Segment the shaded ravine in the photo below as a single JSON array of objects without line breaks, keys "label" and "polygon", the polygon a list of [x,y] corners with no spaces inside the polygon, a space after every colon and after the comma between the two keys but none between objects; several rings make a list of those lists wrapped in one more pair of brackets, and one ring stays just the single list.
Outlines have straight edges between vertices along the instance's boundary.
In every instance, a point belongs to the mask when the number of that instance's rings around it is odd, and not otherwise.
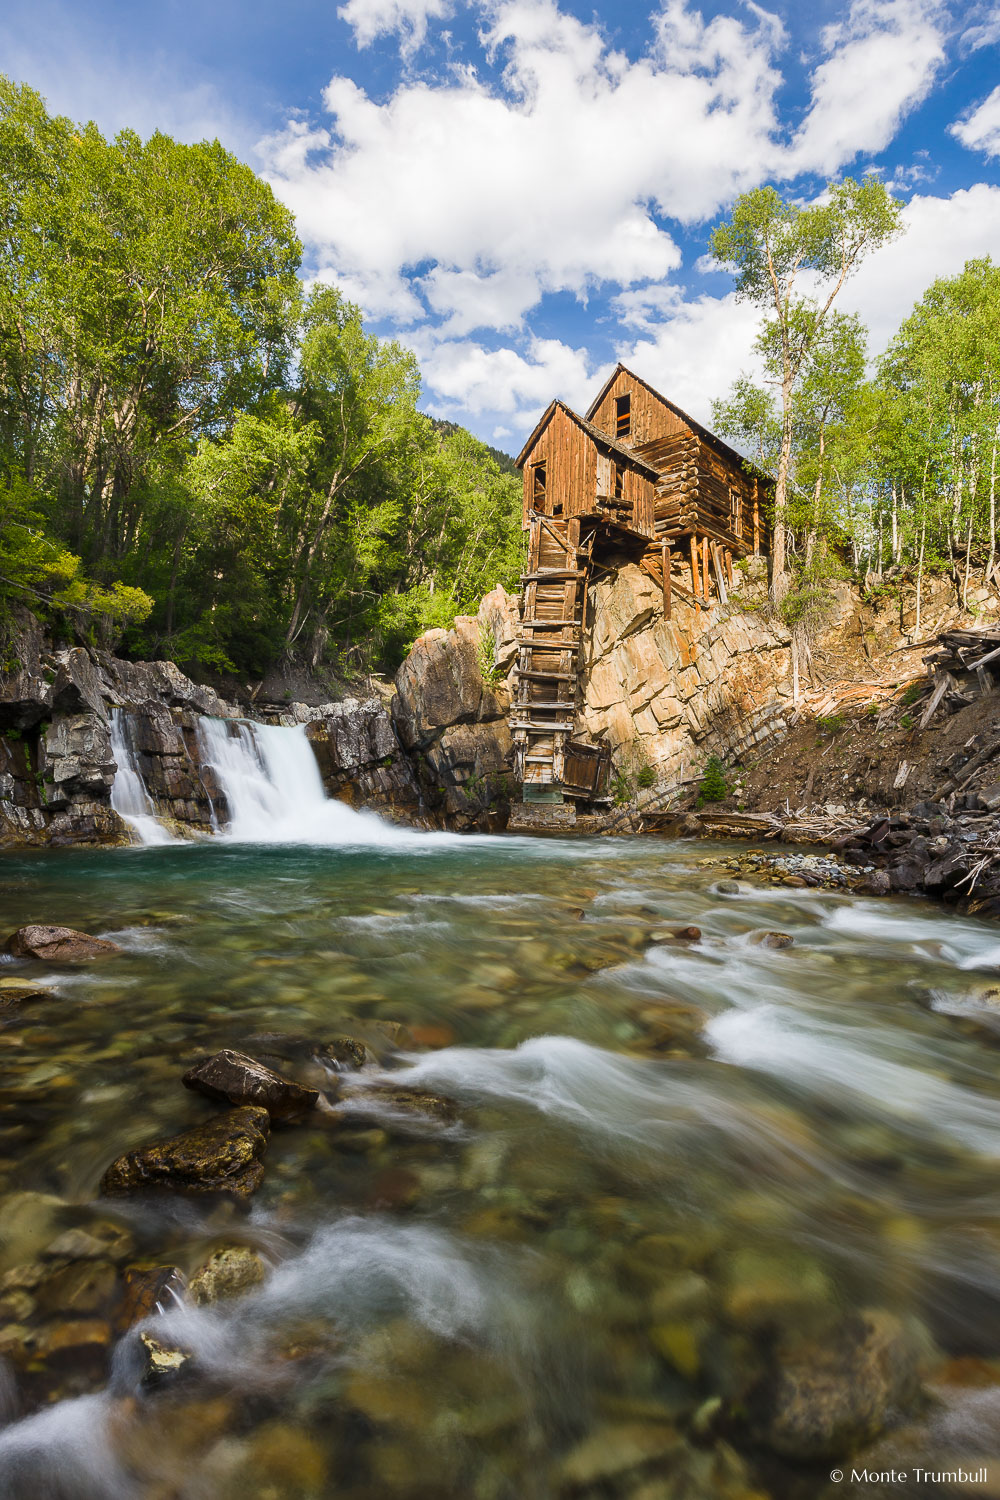
[{"label": "shaded ravine", "polygon": [[[835,1458],[900,1442],[931,1460],[995,1454],[1000,1423],[1000,1228],[995,1187],[1000,1141],[996,927],[916,903],[786,889],[719,894],[699,848],[643,840],[550,842],[393,834],[393,842],[312,847],[235,842],[7,857],[0,868],[8,924],[53,919],[116,939],[126,952],[98,968],[36,971],[53,992],[5,1016],[6,1089],[0,1110],[3,1397],[10,1423],[0,1436],[0,1490],[15,1496],[394,1496],[807,1497],[823,1493]],[[96,1200],[102,1170],[122,1151],[212,1117],[217,1108],[181,1089],[179,1077],[198,1057],[267,1031],[315,1038],[363,1035],[374,1058],[333,1096],[334,1113],[272,1132],[263,1184],[248,1215],[195,1200]],[[64,1329],[118,1317],[127,1266],[154,1263],[192,1274],[214,1247],[252,1248],[268,1275],[236,1301],[175,1306],[74,1362],[52,1354]],[[66,1306],[74,1259],[58,1236],[111,1223],[120,1236],[99,1306]],[[187,1378],[155,1389],[143,1384],[142,1328],[190,1355]],[[417,1119],[393,1103],[402,1087],[450,1100],[456,1119]],[[832,1360],[822,1392],[800,1374]],[[803,1430],[788,1392],[817,1408]],[[777,929],[795,940],[780,950],[754,940]],[[858,1354],[879,1341],[885,1357],[859,1369]],[[377,1022],[410,1028],[392,1049]],[[315,1076],[292,1052],[281,1066]],[[671,935],[694,924],[699,941]]]}]

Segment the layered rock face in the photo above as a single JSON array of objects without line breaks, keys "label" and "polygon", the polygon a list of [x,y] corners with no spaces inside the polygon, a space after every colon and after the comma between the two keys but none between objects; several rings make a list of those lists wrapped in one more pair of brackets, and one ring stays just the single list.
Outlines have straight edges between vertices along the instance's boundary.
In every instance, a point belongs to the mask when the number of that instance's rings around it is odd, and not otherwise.
[{"label": "layered rock face", "polygon": [[[617,763],[650,764],[664,782],[689,776],[712,752],[728,759],[785,732],[792,696],[791,638],[786,628],[761,613],[716,607],[698,610],[675,595],[669,622],[665,620],[661,588],[644,572],[630,562],[591,586],[582,675],[583,706],[577,722],[591,740],[611,745]],[[761,562],[759,578],[752,578],[743,592],[764,597],[764,576]]]},{"label": "layered rock face", "polygon": [[111,714],[113,708],[128,707],[135,755],[158,812],[170,821],[204,830],[211,826],[210,790],[193,754],[196,718],[202,713],[228,717],[237,712],[210,689],[192,682],[172,662],[128,663],[101,651],[78,648],[51,650],[36,620],[24,615],[18,630],[13,668],[0,678],[0,844],[129,843],[128,827],[111,807],[111,793],[117,767],[112,745]]},{"label": "layered rock face", "polygon": [[511,789],[511,739],[507,718],[512,695],[505,679],[516,654],[517,617],[514,599],[498,587],[484,598],[477,616],[459,616],[451,630],[429,630],[417,640],[395,679],[396,692],[390,704],[393,725],[403,747],[411,755],[426,804],[440,809],[451,826],[493,828],[504,826]]}]

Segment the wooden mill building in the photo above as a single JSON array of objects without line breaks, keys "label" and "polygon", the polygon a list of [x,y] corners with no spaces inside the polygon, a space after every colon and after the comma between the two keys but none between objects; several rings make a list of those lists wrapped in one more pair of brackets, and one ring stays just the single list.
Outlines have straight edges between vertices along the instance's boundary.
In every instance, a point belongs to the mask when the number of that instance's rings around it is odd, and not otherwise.
[{"label": "wooden mill building", "polygon": [[555,399],[536,425],[517,461],[524,475],[524,525],[529,534],[528,564],[522,579],[522,616],[511,723],[517,777],[523,782],[525,802],[600,796],[607,771],[607,753],[574,738],[579,656],[586,616],[587,588],[594,568],[614,556],[638,562],[662,587],[665,617],[669,619],[675,593],[699,609],[716,599],[726,602],[733,579],[733,559],[766,550],[765,500],[770,498],[771,479],[745,462],[740,454],[622,365],[616,367],[583,418]]}]

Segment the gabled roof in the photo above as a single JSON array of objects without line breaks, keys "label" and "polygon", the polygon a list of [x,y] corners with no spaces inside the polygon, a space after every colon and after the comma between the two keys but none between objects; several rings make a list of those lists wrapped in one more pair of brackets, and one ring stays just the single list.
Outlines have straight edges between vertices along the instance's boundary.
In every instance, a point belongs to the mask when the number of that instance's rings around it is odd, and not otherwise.
[{"label": "gabled roof", "polygon": [[556,411],[560,410],[585,432],[597,446],[613,455],[627,467],[639,470],[654,480],[659,476],[655,467],[633,451],[617,442],[571,409],[566,403],[556,399],[551,402],[531,434],[515,462],[520,469]]},{"label": "gabled roof", "polygon": [[639,376],[619,362],[600,390],[586,413],[588,424],[610,388],[622,373],[640,385],[677,416],[701,437],[712,444],[735,462],[737,466],[771,482],[773,477],[667,398]]}]

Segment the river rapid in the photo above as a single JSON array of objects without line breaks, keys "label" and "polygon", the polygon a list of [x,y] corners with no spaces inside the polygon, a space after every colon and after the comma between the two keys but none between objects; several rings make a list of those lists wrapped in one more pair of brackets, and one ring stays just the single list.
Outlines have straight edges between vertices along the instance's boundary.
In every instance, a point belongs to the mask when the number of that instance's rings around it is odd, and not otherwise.
[{"label": "river rapid", "polygon": [[[377,1500],[539,1500],[566,1495],[618,1500],[797,1500],[828,1494],[1000,1494],[1000,929],[918,903],[781,887],[718,892],[717,847],[648,840],[532,840],[395,833],[362,822],[336,847],[229,842],[5,856],[0,867],[5,928],[50,921],[114,939],[125,955],[75,970],[31,967],[53,992],[4,1015],[0,1158],[0,1494],[15,1500]],[[207,1120],[221,1108],[183,1089],[180,1075],[201,1057],[260,1032],[366,1039],[379,1060],[331,1088],[333,1111],[272,1131],[263,1183],[248,1210],[197,1199],[99,1200],[100,1175],[120,1153]],[[197,1307],[170,1294],[161,1312],[82,1359],[52,1357],[67,1322],[113,1320],[127,1265],[166,1265],[189,1275],[215,1247],[235,1244],[256,1249],[269,1275],[241,1297]],[[871,1468],[988,1469],[987,1488],[949,1479],[887,1486],[850,1478],[860,1450]],[[115,1275],[73,1302],[73,1229],[101,1234]],[[183,1377],[152,1387],[141,1382],[141,1329],[189,1356]],[[396,1084],[451,1100],[455,1119],[426,1118],[392,1105]],[[781,949],[754,940],[775,929],[795,939]],[[409,1028],[396,1051],[378,1021]]]}]

